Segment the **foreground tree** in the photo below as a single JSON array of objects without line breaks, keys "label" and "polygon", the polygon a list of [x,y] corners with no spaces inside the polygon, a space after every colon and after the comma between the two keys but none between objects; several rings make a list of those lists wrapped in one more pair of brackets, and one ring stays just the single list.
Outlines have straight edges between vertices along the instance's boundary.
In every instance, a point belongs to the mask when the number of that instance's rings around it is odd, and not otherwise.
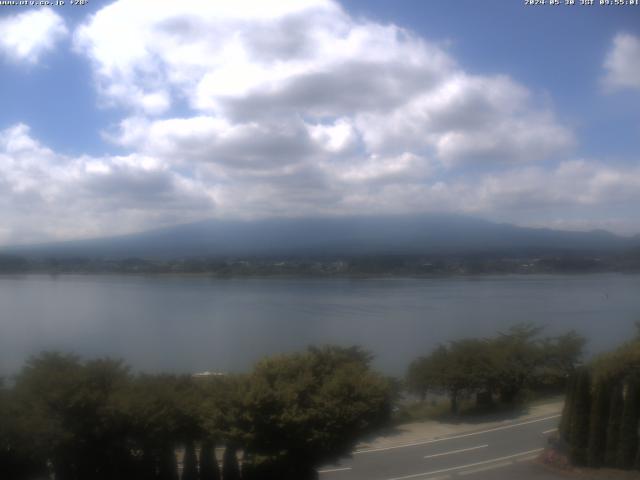
[{"label": "foreground tree", "polygon": [[332,461],[350,452],[362,435],[384,424],[389,419],[391,403],[391,389],[388,381],[370,369],[370,355],[357,348],[326,347],[311,348],[305,353],[272,357],[259,363],[247,380],[243,403],[243,413],[239,426],[244,433],[245,450],[250,458],[264,460],[261,467],[265,478],[270,478],[268,471],[277,472],[281,480],[305,480],[317,478],[316,468],[323,463]]},{"label": "foreground tree", "polygon": [[577,375],[573,373],[567,382],[567,387],[561,420],[559,427],[559,433],[562,439],[570,442],[571,428],[574,412],[574,400],[575,396]]},{"label": "foreground tree", "polygon": [[199,463],[200,480],[220,480],[221,476],[217,459],[215,455],[215,445],[211,440],[206,440],[202,442],[200,454]]},{"label": "foreground tree", "polygon": [[536,375],[534,380],[536,388],[544,388],[552,391],[561,392],[566,390],[568,381],[573,375],[580,361],[583,356],[586,339],[573,330],[564,334],[553,337],[548,337],[541,340],[539,344],[540,352]]},{"label": "foreground tree", "polygon": [[434,383],[434,377],[433,373],[429,371],[431,365],[428,357],[421,357],[410,363],[405,379],[405,383],[406,387],[409,392],[419,396],[421,401],[425,401],[428,391],[436,386]]},{"label": "foreground tree", "polygon": [[497,370],[494,375],[497,380],[497,389],[501,400],[505,403],[513,403],[523,389],[531,384],[535,374],[537,373],[544,361],[544,354],[536,338],[543,329],[528,323],[513,326],[508,331],[501,333],[493,342],[492,346],[495,353]]},{"label": "foreground tree", "polygon": [[14,392],[6,388],[0,381],[0,471],[7,478],[18,480],[29,480],[33,478],[43,478],[47,476],[46,467],[46,458],[43,451],[34,448],[33,441],[21,422],[22,410],[15,397]]},{"label": "foreground tree", "polygon": [[579,465],[588,465],[592,467],[608,466],[629,469],[640,466],[639,430],[640,426],[640,336],[615,350],[600,356],[589,365],[579,369],[571,385],[560,425],[562,438],[569,442],[571,461]]},{"label": "foreground tree", "polygon": [[605,463],[608,466],[615,466],[617,462],[618,449],[624,402],[622,389],[622,385],[615,385],[611,393],[606,438]]},{"label": "foreground tree", "polygon": [[198,466],[198,462],[193,441],[188,441],[185,446],[184,453],[183,465],[183,469],[182,473],[181,480],[199,480]]},{"label": "foreground tree", "polygon": [[571,421],[571,431],[570,435],[571,449],[571,458],[574,463],[580,465],[586,465],[587,461],[587,449],[589,441],[589,422],[591,403],[591,376],[588,368],[582,368],[577,374],[575,390],[575,394],[573,400],[573,413]]},{"label": "foreground tree", "polygon": [[640,383],[635,377],[630,379],[626,387],[622,417],[620,429],[620,435],[618,449],[618,456],[617,460],[618,466],[624,469],[628,469],[634,466],[635,459],[638,446],[638,428],[640,412]]},{"label": "foreground tree", "polygon": [[412,363],[407,375],[407,384],[414,392],[421,393],[428,387],[445,392],[449,395],[451,413],[455,414],[459,413],[459,400],[462,395],[468,395],[481,392],[490,391],[494,382],[494,367],[489,345],[486,340],[476,339],[464,339],[452,342],[448,345],[440,345],[430,355],[420,358]]},{"label": "foreground tree", "polygon": [[541,328],[530,324],[519,324],[493,338],[483,339],[466,339],[450,342],[446,345],[441,345],[430,354],[412,362],[405,377],[408,390],[423,397],[429,389],[444,392],[450,397],[452,413],[458,413],[459,397],[475,394],[478,407],[491,402],[495,393],[503,403],[513,404],[526,388],[557,392],[566,389],[568,379],[572,377],[582,355],[585,340],[573,331],[556,337],[540,338]]},{"label": "foreground tree", "polygon": [[589,423],[589,438],[587,454],[587,465],[594,468],[599,468],[604,464],[606,447],[606,443],[607,423],[609,414],[610,384],[604,381],[599,381],[594,390]]},{"label": "foreground tree", "polygon": [[605,463],[609,466],[617,466],[623,468],[631,468],[635,462],[638,440],[638,420],[640,405],[640,334],[633,339],[611,352],[599,356],[593,363],[594,377],[599,381],[605,381],[611,385],[612,393],[606,443]]},{"label": "foreground tree", "polygon": [[145,469],[150,469],[146,474],[152,476],[156,473],[162,479],[173,480],[178,478],[175,454],[176,446],[180,444],[190,445],[202,433],[197,406],[201,400],[190,376],[162,375],[141,375],[132,380],[129,388],[119,399],[118,408],[125,414],[136,450],[143,451],[145,460]]},{"label": "foreground tree", "polygon": [[22,430],[31,439],[30,450],[51,463],[57,480],[129,478],[132,472],[132,458],[122,417],[113,404],[114,397],[127,386],[128,370],[121,362],[109,360],[96,360],[89,362],[82,362],[74,356],[54,353],[46,353],[30,359],[17,377],[14,392],[19,408],[17,414]]},{"label": "foreground tree", "polygon": [[223,480],[240,480],[240,469],[237,456],[237,447],[232,443],[228,443],[224,451],[223,460],[223,467],[222,474]]}]

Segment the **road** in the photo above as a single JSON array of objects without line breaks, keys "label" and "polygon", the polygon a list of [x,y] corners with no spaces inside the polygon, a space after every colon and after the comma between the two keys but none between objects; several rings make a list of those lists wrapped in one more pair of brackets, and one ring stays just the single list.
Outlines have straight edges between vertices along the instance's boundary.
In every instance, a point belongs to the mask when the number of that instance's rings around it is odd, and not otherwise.
[{"label": "road", "polygon": [[356,451],[351,458],[345,458],[335,465],[326,466],[319,470],[321,480],[439,480],[465,478],[478,480],[493,479],[546,479],[557,478],[552,474],[532,468],[531,461],[538,456],[546,444],[546,438],[556,429],[560,415],[551,415],[545,417],[523,420],[477,431],[458,434],[441,438],[388,447]]}]

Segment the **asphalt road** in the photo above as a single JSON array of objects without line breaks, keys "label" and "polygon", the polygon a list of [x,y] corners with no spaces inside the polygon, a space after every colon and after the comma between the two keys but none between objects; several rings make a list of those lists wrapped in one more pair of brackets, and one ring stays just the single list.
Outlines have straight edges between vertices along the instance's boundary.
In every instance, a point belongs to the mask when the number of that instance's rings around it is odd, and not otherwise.
[{"label": "asphalt road", "polygon": [[556,429],[559,419],[559,415],[545,417],[506,424],[497,427],[406,445],[375,449],[356,451],[351,458],[345,458],[335,465],[326,466],[319,470],[321,480],[440,480],[462,478],[485,480],[492,479],[546,479],[557,478],[552,474],[541,470],[532,466],[532,460],[539,455],[546,444],[547,437]]}]

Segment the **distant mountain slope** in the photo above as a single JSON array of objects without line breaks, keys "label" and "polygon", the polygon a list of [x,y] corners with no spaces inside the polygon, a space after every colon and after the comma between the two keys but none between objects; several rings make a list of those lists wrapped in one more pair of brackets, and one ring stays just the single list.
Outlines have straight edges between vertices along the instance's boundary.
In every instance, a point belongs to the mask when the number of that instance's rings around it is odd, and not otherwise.
[{"label": "distant mountain slope", "polygon": [[374,254],[449,254],[503,252],[514,254],[559,252],[610,253],[640,246],[640,238],[620,237],[605,231],[577,232],[525,228],[462,216],[442,215],[371,216],[293,219],[285,218],[249,221],[211,220],[177,226],[126,236],[9,248],[3,249],[5,253],[39,256],[66,256],[172,258],[214,256],[231,256],[308,255],[312,256]]}]

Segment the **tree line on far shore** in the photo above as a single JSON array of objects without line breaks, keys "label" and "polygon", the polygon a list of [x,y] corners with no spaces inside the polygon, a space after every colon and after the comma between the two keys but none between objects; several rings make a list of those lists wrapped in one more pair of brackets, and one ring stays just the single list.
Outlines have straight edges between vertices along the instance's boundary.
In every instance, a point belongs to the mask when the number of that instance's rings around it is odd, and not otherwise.
[{"label": "tree line on far shore", "polygon": [[452,414],[458,414],[461,398],[475,397],[477,407],[489,407],[496,401],[511,405],[520,400],[525,392],[535,391],[543,393],[563,393],[568,379],[572,375],[582,358],[585,339],[573,331],[553,337],[541,337],[542,328],[531,324],[518,324],[492,338],[472,338],[457,340],[439,346],[428,355],[418,358],[410,364],[406,376],[406,384],[409,390],[424,400],[429,392],[448,397]]},{"label": "tree line on far shore", "polygon": [[[48,352],[31,358],[11,383],[0,388],[0,470],[3,479],[18,480],[53,478],[57,480],[179,480],[175,451],[183,451],[181,480],[303,480],[317,478],[316,467],[351,452],[361,435],[381,427],[388,421],[392,406],[392,382],[370,369],[371,356],[357,347],[348,348],[328,346],[294,354],[274,356],[259,362],[250,374],[197,377],[182,375],[134,375],[122,362],[110,359],[82,360],[72,355]],[[215,454],[216,447],[225,447],[221,469]],[[242,451],[242,463],[237,461]]]},{"label": "tree line on far shore", "polygon": [[570,380],[559,431],[561,442],[560,447],[568,450],[569,459],[573,464],[595,468],[606,467],[640,470],[640,324],[636,338],[613,351],[596,358],[592,363],[577,370]]}]

